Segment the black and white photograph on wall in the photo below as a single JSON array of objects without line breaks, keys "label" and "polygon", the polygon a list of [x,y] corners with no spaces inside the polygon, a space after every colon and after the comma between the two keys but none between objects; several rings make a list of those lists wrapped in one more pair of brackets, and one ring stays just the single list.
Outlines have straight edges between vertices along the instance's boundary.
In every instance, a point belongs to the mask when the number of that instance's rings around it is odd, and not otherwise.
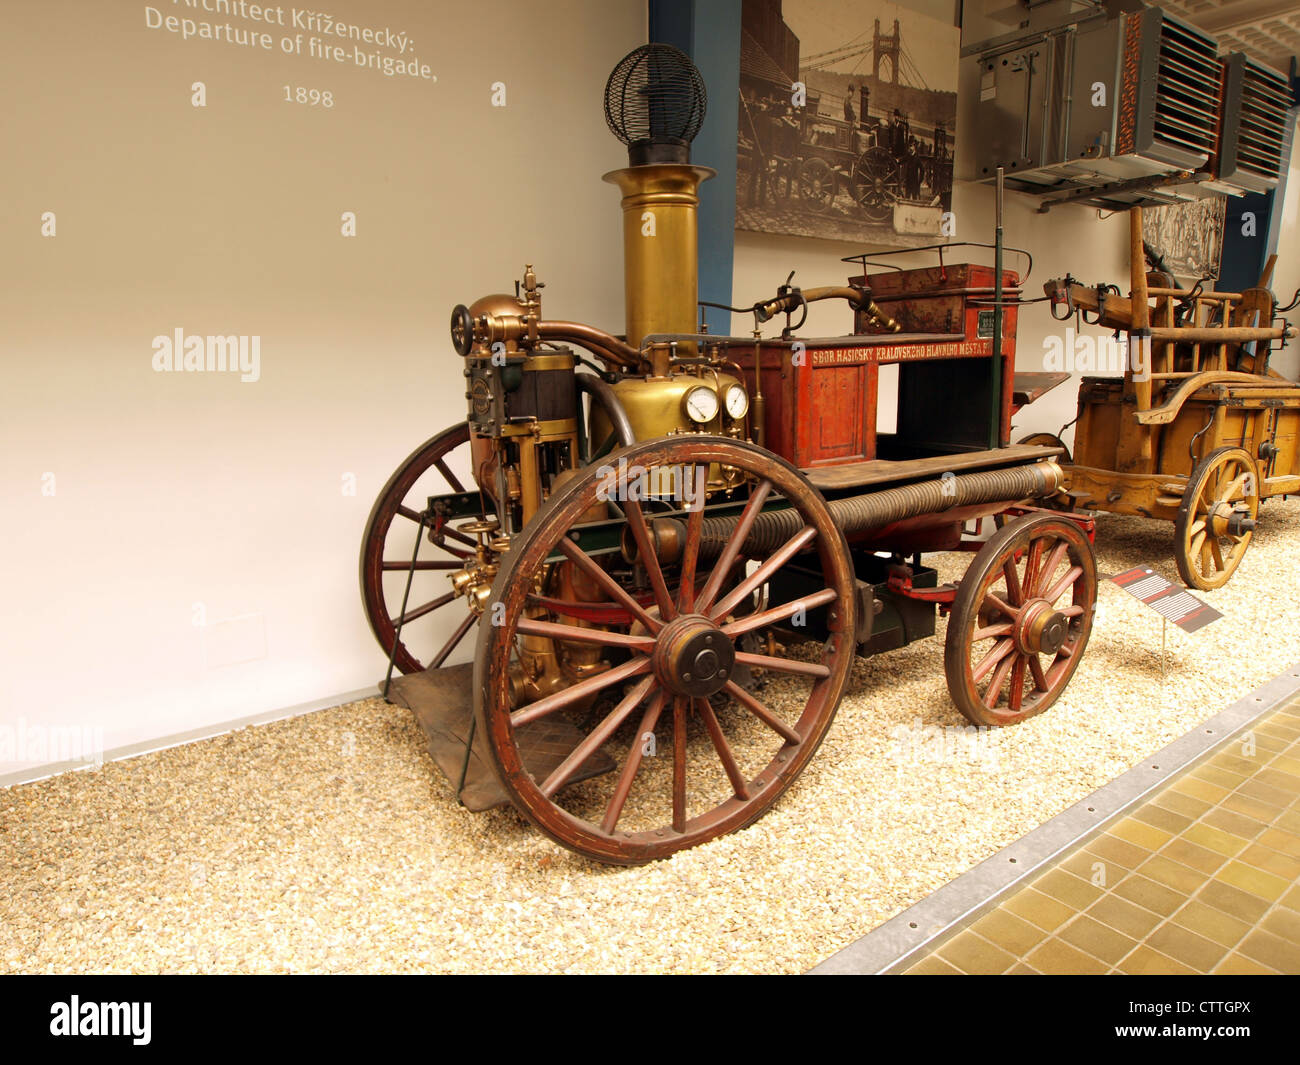
[{"label": "black and white photograph on wall", "polygon": [[908,5],[869,0],[745,0],[742,12],[736,226],[740,230],[899,246],[925,245],[940,236],[951,201],[960,35],[951,18],[950,5],[919,0]]},{"label": "black and white photograph on wall", "polygon": [[1143,213],[1143,230],[1145,243],[1160,257],[1163,268],[1178,278],[1197,279],[1218,279],[1224,239],[1226,197],[1210,196],[1186,202],[1146,208]]}]

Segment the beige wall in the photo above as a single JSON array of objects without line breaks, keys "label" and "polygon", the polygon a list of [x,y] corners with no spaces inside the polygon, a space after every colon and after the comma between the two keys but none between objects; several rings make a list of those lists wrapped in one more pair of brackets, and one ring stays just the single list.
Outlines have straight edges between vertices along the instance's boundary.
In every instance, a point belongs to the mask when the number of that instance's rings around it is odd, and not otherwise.
[{"label": "beige wall", "polygon": [[[612,64],[646,38],[643,0],[445,3],[345,0],[326,9],[334,19],[407,32],[438,81],[387,78],[370,69],[174,35],[146,25],[146,8],[249,28],[249,23],[158,0],[7,3],[0,47],[5,161],[0,186],[0,346],[4,403],[0,443],[4,536],[0,575],[6,605],[0,623],[0,777],[33,769],[32,744],[16,751],[17,729],[100,728],[104,746],[115,748],[363,688],[381,678],[384,659],[364,623],[357,587],[357,551],[371,501],[393,468],[420,441],[464,415],[460,371],[446,336],[451,305],[509,287],[529,260],[546,282],[547,313],[622,331],[622,287],[618,193],[599,179],[626,157],[603,123],[601,91]],[[261,377],[153,371],[151,339],[180,327],[187,333],[261,336]],[[332,91],[333,108],[284,102],[284,84]],[[356,212],[357,237],[341,236],[341,212]],[[191,106],[193,82],[206,83],[207,107]],[[492,82],[506,83],[506,107],[491,106]],[[56,213],[56,236],[41,236],[42,212]],[[355,474],[356,495],[344,495],[345,475]],[[302,30],[266,26],[276,39]]]}]

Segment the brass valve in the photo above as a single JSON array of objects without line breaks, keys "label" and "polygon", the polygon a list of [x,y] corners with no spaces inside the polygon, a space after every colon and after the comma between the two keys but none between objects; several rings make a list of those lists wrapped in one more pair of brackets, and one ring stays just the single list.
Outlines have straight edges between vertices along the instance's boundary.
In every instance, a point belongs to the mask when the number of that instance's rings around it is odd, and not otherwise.
[{"label": "brass valve", "polygon": [[473,614],[481,616],[486,609],[490,600],[492,584],[500,567],[499,556],[509,548],[510,538],[500,534],[499,520],[494,517],[466,522],[457,527],[457,532],[476,537],[475,557],[461,569],[449,575],[453,593],[456,597],[465,596]]}]

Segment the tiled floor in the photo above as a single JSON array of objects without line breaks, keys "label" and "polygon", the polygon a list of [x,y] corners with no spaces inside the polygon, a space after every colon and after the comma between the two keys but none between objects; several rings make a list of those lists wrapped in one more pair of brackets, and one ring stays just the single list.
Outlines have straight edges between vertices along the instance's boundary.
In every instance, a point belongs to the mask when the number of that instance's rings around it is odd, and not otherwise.
[{"label": "tiled floor", "polygon": [[906,970],[913,974],[1053,974],[1300,973],[1300,717],[1298,698],[1232,739],[1143,804],[1069,852],[990,911],[951,936]]}]

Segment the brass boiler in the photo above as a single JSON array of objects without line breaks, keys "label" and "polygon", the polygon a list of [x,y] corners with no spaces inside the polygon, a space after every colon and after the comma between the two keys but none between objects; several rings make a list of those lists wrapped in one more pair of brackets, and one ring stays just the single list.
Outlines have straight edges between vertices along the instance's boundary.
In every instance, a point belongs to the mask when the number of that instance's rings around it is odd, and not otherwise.
[{"label": "brass boiler", "polygon": [[[738,369],[730,374],[719,360],[701,360],[696,342],[645,345],[648,336],[696,333],[698,309],[698,190],[701,183],[717,174],[710,168],[683,163],[658,162],[624,168],[604,175],[604,181],[617,185],[622,193],[626,338],[628,345],[643,349],[642,374],[626,375],[612,385],[638,440],[692,431],[743,438],[745,419],[728,418],[724,400],[728,386],[744,383]],[[716,391],[718,416],[704,424],[693,420],[685,413],[686,394],[703,385]],[[597,447],[613,430],[603,409],[593,408],[589,439]],[[710,489],[725,486],[718,470],[710,471]]]}]

